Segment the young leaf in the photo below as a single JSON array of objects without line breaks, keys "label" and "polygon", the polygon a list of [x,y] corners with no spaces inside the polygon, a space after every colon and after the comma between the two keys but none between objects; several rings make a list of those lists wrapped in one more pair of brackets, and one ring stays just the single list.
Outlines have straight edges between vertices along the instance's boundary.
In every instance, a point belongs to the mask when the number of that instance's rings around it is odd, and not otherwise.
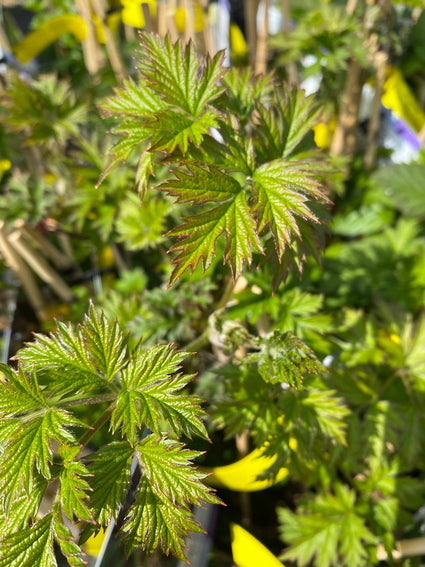
[{"label": "young leaf", "polygon": [[207,475],[198,471],[194,468],[191,461],[198,457],[200,453],[183,448],[182,444],[167,440],[158,440],[154,435],[150,435],[137,445],[138,456],[143,475],[145,475],[155,493],[168,499],[175,505],[182,506],[189,504],[200,505],[204,502],[215,503],[221,503],[218,499],[210,493],[200,481]]},{"label": "young leaf", "polygon": [[94,304],[90,304],[89,313],[85,315],[82,330],[85,342],[85,347],[90,353],[92,361],[91,362],[110,383],[117,373],[127,364],[126,359],[128,355],[127,350],[127,340],[120,331],[117,320],[110,325],[106,319],[105,314],[98,315],[93,305]]},{"label": "young leaf", "polygon": [[203,532],[202,528],[193,520],[191,512],[186,507],[178,506],[169,499],[154,491],[146,477],[142,477],[136,496],[136,501],[130,509],[128,517],[123,529],[127,551],[131,552],[139,547],[145,550],[152,551],[160,546],[165,554],[173,553],[178,559],[187,560],[184,553],[185,543],[184,539],[192,532]]},{"label": "young leaf", "polygon": [[240,275],[244,262],[250,265],[252,257],[252,250],[262,253],[262,247],[257,234],[255,222],[249,209],[244,193],[240,191],[236,196],[211,210],[186,218],[185,224],[171,231],[169,236],[178,236],[181,240],[172,246],[171,251],[179,253],[173,260],[175,267],[170,279],[170,285],[176,281],[188,269],[195,270],[201,259],[204,271],[208,268],[215,253],[216,241],[221,235],[225,234],[226,244],[224,255],[224,263],[229,262],[234,280]]},{"label": "young leaf", "polygon": [[199,406],[200,399],[178,393],[186,386],[191,376],[172,375],[180,369],[180,364],[186,354],[177,352],[172,345],[155,347],[144,353],[138,353],[121,374],[123,387],[118,397],[111,419],[111,426],[113,433],[121,426],[122,434],[126,436],[131,444],[137,442],[139,436],[137,432],[145,423],[151,430],[159,433],[159,422],[164,419],[175,433],[183,433],[190,437],[192,433],[208,438],[205,428],[200,418],[204,413]]},{"label": "young leaf", "polygon": [[189,116],[196,118],[200,117],[209,103],[220,95],[224,88],[218,84],[225,71],[222,66],[224,52],[219,52],[211,59],[208,55],[201,61],[197,56],[191,41],[183,48],[179,41],[173,45],[168,35],[163,39],[156,35],[150,34],[141,34],[141,56],[138,69],[151,88],[157,92],[168,105],[178,108]]},{"label": "young leaf", "polygon": [[88,507],[88,493],[91,489],[90,485],[83,477],[89,476],[90,474],[86,466],[80,461],[75,460],[81,448],[78,445],[74,447],[64,444],[59,449],[59,453],[63,460],[63,468],[60,474],[60,501],[64,512],[71,521],[76,517],[81,520],[92,521],[92,515]]},{"label": "young leaf", "polygon": [[48,380],[52,389],[54,388],[58,393],[75,392],[83,391],[87,392],[104,387],[107,382],[106,377],[98,372],[85,345],[81,327],[75,332],[71,324],[66,325],[59,321],[57,333],[48,337],[41,334],[35,334],[36,341],[28,344],[25,348],[19,351],[18,358],[25,367],[33,367],[39,378]]},{"label": "young leaf", "polygon": [[130,484],[130,477],[131,461],[135,450],[126,442],[113,442],[92,455],[90,458],[91,462],[88,469],[93,476],[90,484],[93,490],[90,501],[91,507],[94,511],[94,518],[98,524],[105,526],[110,522],[111,518],[117,519],[118,512],[125,499],[126,492]]},{"label": "young leaf", "polygon": [[47,479],[51,478],[50,467],[53,457],[50,440],[54,439],[60,443],[70,442],[77,445],[76,440],[67,428],[84,425],[65,410],[50,408],[40,412],[20,425],[21,426],[8,441],[1,457],[0,484],[4,490],[7,485],[7,493],[9,498],[20,492],[22,486],[28,494],[32,488],[34,473],[34,464],[36,470]]},{"label": "young leaf", "polygon": [[53,546],[53,536],[52,532],[53,516],[49,514],[29,528],[21,530],[13,534],[8,535],[2,540],[0,548],[0,567],[57,567]]},{"label": "young leaf", "polygon": [[301,566],[308,565],[314,558],[314,566],[319,567],[343,566],[348,567],[363,567],[371,564],[367,546],[376,544],[376,539],[365,525],[365,521],[359,514],[355,506],[355,493],[342,484],[336,484],[335,489],[335,494],[325,493],[319,495],[296,513],[283,508],[278,509],[278,514],[281,525],[281,535],[283,540],[292,545],[283,555],[283,559],[294,560]]}]

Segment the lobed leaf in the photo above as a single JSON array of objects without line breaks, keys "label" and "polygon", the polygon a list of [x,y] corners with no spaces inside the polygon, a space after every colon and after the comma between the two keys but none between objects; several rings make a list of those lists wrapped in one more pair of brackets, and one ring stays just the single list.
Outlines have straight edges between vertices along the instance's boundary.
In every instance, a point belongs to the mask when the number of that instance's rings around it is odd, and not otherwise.
[{"label": "lobed leaf", "polygon": [[165,554],[173,553],[179,559],[186,561],[184,550],[186,546],[185,539],[191,531],[202,533],[202,528],[193,520],[191,512],[185,507],[178,506],[168,499],[155,492],[146,477],[142,477],[136,496],[136,501],[131,507],[126,522],[123,527],[126,547],[129,553],[140,547],[151,552],[160,546]]},{"label": "lobed leaf", "polygon": [[148,480],[153,491],[161,497],[165,497],[175,505],[185,506],[189,504],[200,505],[204,502],[215,503],[221,503],[201,482],[207,475],[198,471],[191,462],[201,453],[183,448],[183,444],[168,440],[159,440],[155,435],[150,435],[137,445],[137,452],[142,473]]}]

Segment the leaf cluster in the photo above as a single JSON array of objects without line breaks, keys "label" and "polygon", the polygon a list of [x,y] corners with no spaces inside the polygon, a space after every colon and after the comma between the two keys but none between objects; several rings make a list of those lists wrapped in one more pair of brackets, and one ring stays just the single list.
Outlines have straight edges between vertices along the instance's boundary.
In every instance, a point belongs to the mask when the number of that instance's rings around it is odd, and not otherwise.
[{"label": "leaf cluster", "polygon": [[308,135],[318,115],[318,109],[311,98],[306,98],[300,90],[285,88],[271,76],[257,79],[246,72],[227,71],[222,65],[223,53],[211,57],[198,57],[191,42],[184,48],[179,42],[173,45],[168,36],[163,40],[154,36],[141,34],[141,54],[138,59],[138,81],[129,80],[101,105],[104,114],[121,119],[114,131],[122,136],[111,150],[112,157],[101,177],[101,181],[122,161],[127,160],[135,149],[140,155],[135,179],[140,193],[144,194],[150,179],[165,162],[170,166],[170,177],[156,186],[188,207],[182,223],[171,230],[169,235],[177,240],[171,248],[174,268],[169,282],[174,284],[187,270],[194,271],[199,264],[206,270],[212,263],[218,242],[224,239],[223,262],[229,264],[234,280],[240,275],[244,264],[250,266],[256,257],[274,265],[276,287],[291,267],[299,269],[307,253],[317,256],[320,240],[312,228],[323,214],[316,205],[328,201],[321,183],[324,173],[330,169],[312,150]]},{"label": "leaf cluster", "polygon": [[[83,565],[80,544],[72,541],[67,521],[85,522],[84,538],[118,518],[128,552],[140,547],[150,553],[160,545],[165,552],[184,558],[184,539],[190,531],[200,531],[199,527],[191,516],[190,505],[219,501],[201,482],[205,475],[193,468],[193,461],[200,453],[188,449],[176,438],[182,435],[208,438],[198,398],[183,391],[192,377],[178,371],[186,354],[178,352],[172,345],[157,346],[143,352],[139,346],[130,350],[127,336],[122,334],[116,321],[111,324],[91,306],[81,326],[76,328],[60,323],[57,332],[49,336],[37,334],[34,341],[17,353],[17,369],[2,364],[4,379],[0,384],[1,446],[0,486],[3,522],[0,565],[56,565],[52,542],[58,544],[71,565]],[[133,503],[126,505],[126,498],[134,479],[132,466],[140,470],[141,480],[137,485]],[[54,495],[48,515],[39,516],[40,504],[52,490]],[[87,407],[99,415],[95,422],[87,422],[79,417],[87,416]],[[88,453],[83,457],[82,450],[90,441]]]}]

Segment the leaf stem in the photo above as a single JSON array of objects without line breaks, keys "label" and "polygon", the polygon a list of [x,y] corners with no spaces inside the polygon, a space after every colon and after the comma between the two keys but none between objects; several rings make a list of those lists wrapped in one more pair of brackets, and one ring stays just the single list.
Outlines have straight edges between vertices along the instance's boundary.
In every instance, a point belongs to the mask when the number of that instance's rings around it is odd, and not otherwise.
[{"label": "leaf stem", "polygon": [[79,440],[79,443],[82,449],[88,442],[101,428],[109,419],[115,407],[115,403],[111,403],[108,407],[90,428],[83,434]]},{"label": "leaf stem", "polygon": [[113,392],[108,394],[101,394],[86,398],[80,396],[78,397],[65,399],[61,404],[62,407],[70,407],[79,405],[94,404],[106,402],[110,402],[115,400],[117,396]]}]

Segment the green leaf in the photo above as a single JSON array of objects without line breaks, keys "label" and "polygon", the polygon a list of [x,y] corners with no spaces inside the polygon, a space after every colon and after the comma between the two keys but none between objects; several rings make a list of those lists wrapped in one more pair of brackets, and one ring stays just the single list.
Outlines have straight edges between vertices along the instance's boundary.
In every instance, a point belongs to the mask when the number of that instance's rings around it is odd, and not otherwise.
[{"label": "green leaf", "polygon": [[17,429],[6,445],[4,453],[1,458],[0,484],[4,491],[7,486],[7,497],[9,501],[24,488],[27,493],[31,491],[33,482],[34,468],[47,479],[51,477],[50,468],[53,457],[50,441],[53,439],[60,443],[70,442],[78,445],[76,440],[68,428],[83,425],[80,421],[64,410],[48,409],[42,410],[41,415],[35,415],[28,421],[22,422],[21,427]]},{"label": "green leaf", "polygon": [[303,379],[305,374],[320,374],[324,372],[324,368],[317,358],[312,350],[308,347],[298,338],[289,333],[282,334],[278,330],[270,334],[258,339],[257,342],[260,352],[251,354],[245,359],[249,362],[257,362],[260,374],[266,382],[276,383],[280,382],[296,388],[301,388]]},{"label": "green leaf", "polygon": [[219,52],[213,58],[207,57],[200,59],[196,55],[191,41],[183,48],[181,42],[177,42],[173,45],[168,35],[164,39],[152,34],[141,34],[141,56],[138,62],[138,69],[144,79],[154,91],[158,92],[162,98],[168,105],[175,106],[194,118],[199,117],[204,111],[206,106],[221,94],[224,88],[218,84],[225,71],[222,66],[224,52]]},{"label": "green leaf", "polygon": [[53,528],[55,540],[59,544],[61,552],[65,556],[70,567],[84,567],[88,564],[83,558],[83,553],[80,547],[75,542],[70,530],[63,522],[61,515],[55,509]]},{"label": "green leaf", "polygon": [[60,476],[60,501],[64,512],[71,521],[76,517],[80,520],[92,521],[92,514],[88,507],[88,492],[92,489],[86,480],[82,477],[89,477],[90,473],[85,465],[80,461],[74,460],[80,450],[80,446],[71,447],[65,444],[59,447],[59,454],[63,460],[63,467]]},{"label": "green leaf", "polygon": [[201,482],[207,475],[198,471],[191,462],[201,453],[183,448],[183,444],[168,440],[159,440],[154,435],[150,435],[137,445],[137,450],[142,473],[147,478],[152,489],[158,496],[167,498],[175,505],[187,506],[187,504],[202,505],[203,502],[216,503],[221,503]]},{"label": "green leaf", "polygon": [[215,111],[206,109],[201,117],[195,119],[170,110],[165,111],[157,115],[154,123],[152,124],[153,134],[152,142],[149,151],[151,152],[163,150],[170,154],[178,147],[185,156],[191,143],[198,147],[200,146],[205,135],[209,135],[210,129],[217,125],[217,119]]},{"label": "green leaf", "polygon": [[90,503],[96,523],[106,527],[112,518],[117,519],[120,506],[124,504],[125,496],[130,484],[130,477],[131,461],[135,450],[126,442],[113,442],[103,447],[97,452],[90,456],[90,463],[88,469],[93,476],[90,485],[93,490]]},{"label": "green leaf", "polygon": [[396,207],[406,215],[422,220],[425,216],[425,199],[424,195],[425,185],[424,179],[425,173],[425,165],[412,163],[413,164],[393,164],[388,167],[379,169],[373,176],[376,181],[385,191],[385,197],[391,201]]},{"label": "green leaf", "polygon": [[285,247],[291,244],[293,236],[301,237],[301,232],[296,217],[316,223],[320,222],[307,203],[311,197],[327,199],[319,188],[320,184],[312,175],[308,168],[308,164],[301,162],[285,162],[281,160],[275,160],[257,168],[253,175],[256,203],[254,210],[258,217],[258,229],[260,233],[269,227],[274,237],[276,249],[281,257],[285,251]]},{"label": "green leaf", "polygon": [[20,350],[18,354],[19,359],[25,367],[33,367],[40,379],[47,378],[51,388],[55,388],[58,393],[75,392],[83,391],[85,392],[104,387],[107,382],[106,377],[98,372],[85,346],[81,327],[75,332],[71,324],[66,325],[60,321],[56,334],[49,337],[38,333],[34,335],[36,341],[27,345],[24,349]]},{"label": "green leaf", "polygon": [[53,536],[52,532],[53,518],[50,513],[41,520],[35,523],[31,528],[23,529],[13,534],[8,535],[2,540],[0,548],[0,567],[56,567],[57,565],[53,548]]},{"label": "green leaf", "polygon": [[306,425],[312,422],[318,426],[323,435],[327,436],[336,440],[340,443],[345,444],[345,431],[346,425],[344,420],[350,412],[344,404],[342,399],[336,396],[334,390],[319,390],[311,389],[306,391],[306,395],[302,401],[302,412],[303,417],[306,421]]},{"label": "green leaf", "polygon": [[92,303],[90,303],[89,312],[85,315],[83,325],[81,329],[84,339],[84,343],[85,349],[91,354],[91,364],[110,382],[113,380],[117,373],[121,371],[127,363],[126,358],[128,357],[127,344],[127,337],[124,337],[120,329],[117,321],[109,324],[104,314],[98,315]]},{"label": "green leaf", "polygon": [[240,192],[235,197],[209,211],[186,218],[185,224],[171,231],[169,236],[180,237],[180,241],[173,245],[170,251],[179,253],[173,260],[175,267],[170,279],[170,284],[174,283],[188,268],[193,272],[201,260],[204,272],[210,265],[216,248],[216,240],[225,233],[226,241],[223,262],[229,262],[234,280],[240,275],[244,262],[250,265],[252,257],[252,250],[262,253],[262,247],[256,231],[255,221],[250,212],[244,193]]},{"label": "green leaf", "polygon": [[118,115],[134,119],[138,121],[142,118],[150,118],[155,113],[163,109],[165,105],[161,101],[160,97],[146,84],[138,84],[131,78],[123,80],[122,87],[114,87],[114,96],[104,99],[99,106],[105,116],[114,116]]},{"label": "green leaf", "polygon": [[187,354],[176,351],[172,344],[155,347],[144,353],[139,352],[129,364],[123,372],[122,379],[123,388],[118,397],[111,419],[111,426],[113,433],[121,426],[122,434],[126,436],[132,445],[138,440],[137,430],[141,429],[142,425],[147,425],[151,430],[159,433],[160,422],[164,419],[175,433],[183,433],[190,437],[192,433],[208,438],[205,428],[200,418],[204,414],[199,405],[200,400],[194,396],[182,395],[180,392],[192,377],[178,374],[171,376],[180,369],[180,363]]},{"label": "green leaf", "polygon": [[0,507],[0,540],[6,535],[11,534],[20,530],[24,529],[35,520],[39,507],[42,498],[49,482],[40,475],[36,473],[33,477],[32,487],[29,494],[24,493],[15,500],[7,515],[3,515],[3,505],[6,504],[5,508],[7,509],[7,498],[5,498]]},{"label": "green leaf", "polygon": [[278,508],[278,515],[281,526],[281,535],[283,540],[291,545],[283,555],[282,559],[295,560],[301,567],[313,560],[316,567],[342,566],[347,567],[359,567],[370,565],[370,557],[367,545],[376,545],[376,540],[357,511],[355,505],[355,493],[342,484],[335,484],[335,494],[325,493],[318,495],[295,513],[283,508]]},{"label": "green leaf", "polygon": [[41,407],[48,407],[39,386],[35,373],[25,372],[20,363],[17,372],[5,365],[2,365],[2,370],[7,377],[6,381],[0,380],[0,416],[3,418],[17,414],[26,413],[37,410]]},{"label": "green leaf", "polygon": [[202,533],[202,529],[192,518],[192,514],[187,508],[177,505],[154,491],[147,478],[142,477],[136,496],[136,501],[131,507],[125,524],[123,528],[127,551],[131,552],[139,547],[151,552],[160,546],[165,554],[173,553],[178,559],[186,560],[184,550],[186,546],[185,539],[191,531]]}]

